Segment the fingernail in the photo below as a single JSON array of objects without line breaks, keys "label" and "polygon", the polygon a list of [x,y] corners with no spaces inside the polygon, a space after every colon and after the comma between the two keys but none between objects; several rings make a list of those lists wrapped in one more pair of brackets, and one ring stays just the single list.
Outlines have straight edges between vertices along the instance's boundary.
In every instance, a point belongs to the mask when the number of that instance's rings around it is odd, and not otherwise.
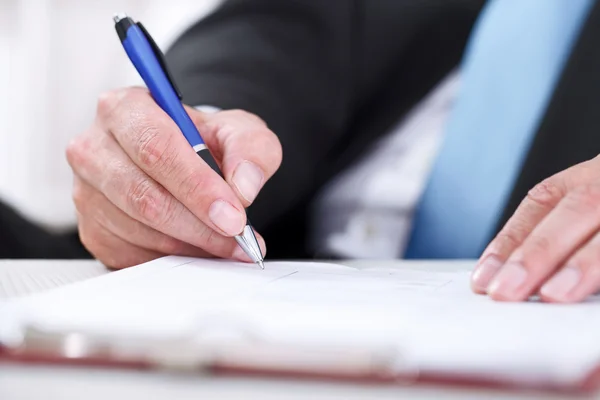
[{"label": "fingernail", "polygon": [[488,288],[487,292],[495,297],[510,300],[514,299],[517,292],[527,278],[527,271],[520,263],[514,262],[510,262],[505,264],[493,279]]},{"label": "fingernail", "polygon": [[244,229],[245,219],[243,214],[229,203],[222,200],[218,200],[213,202],[209,210],[209,218],[217,227],[225,233],[231,236],[234,236],[240,233]]},{"label": "fingernail", "polygon": [[[241,261],[249,262],[253,262],[253,261],[244,251],[241,247],[237,246],[235,247],[233,254],[233,258],[237,259]],[[257,235],[257,240],[261,249],[263,257],[266,255],[266,247],[264,239],[261,236]]]},{"label": "fingernail", "polygon": [[547,282],[542,287],[540,292],[544,296],[554,300],[565,301],[567,300],[567,296],[581,280],[581,271],[577,268],[569,266],[562,269]]},{"label": "fingernail", "polygon": [[483,261],[475,270],[472,277],[472,284],[474,289],[481,292],[486,292],[489,284],[492,279],[496,274],[502,265],[502,263],[499,258],[493,255],[491,255],[486,257]]},{"label": "fingernail", "polygon": [[264,176],[261,170],[254,164],[248,161],[243,161],[236,169],[232,179],[234,184],[242,196],[249,202],[254,201],[263,184]]}]

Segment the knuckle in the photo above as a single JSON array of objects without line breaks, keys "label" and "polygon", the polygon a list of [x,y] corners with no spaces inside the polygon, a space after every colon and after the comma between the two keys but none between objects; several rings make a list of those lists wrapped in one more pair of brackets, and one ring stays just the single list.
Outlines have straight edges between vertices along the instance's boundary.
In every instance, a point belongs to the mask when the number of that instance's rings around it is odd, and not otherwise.
[{"label": "knuckle", "polygon": [[269,131],[268,139],[269,143],[267,148],[270,150],[267,154],[269,162],[269,166],[274,169],[278,169],[281,165],[283,158],[283,149],[281,143],[279,139],[273,132]]},{"label": "knuckle", "polygon": [[512,230],[503,230],[495,237],[494,242],[490,247],[492,248],[494,252],[505,253],[509,249],[513,249],[519,246],[521,242],[520,237],[521,237],[516,231],[511,229]]},{"label": "knuckle", "polygon": [[102,239],[100,235],[94,230],[89,228],[87,224],[83,223],[82,224],[80,220],[78,232],[79,238],[82,244],[90,253],[96,257],[100,247],[102,246],[100,244]]},{"label": "knuckle", "polygon": [[136,135],[137,151],[141,165],[147,170],[158,170],[168,175],[174,170],[178,156],[174,146],[172,144],[172,138],[168,135],[161,135],[159,129],[146,122]]},{"label": "knuckle", "polygon": [[567,196],[566,206],[577,212],[599,214],[600,212],[600,185],[596,184],[586,185],[580,186],[571,191]]},{"label": "knuckle", "polygon": [[98,96],[97,103],[97,116],[103,119],[110,117],[115,109],[117,108],[121,100],[122,96],[115,90],[104,92]]},{"label": "knuckle", "polygon": [[528,237],[527,242],[527,252],[534,254],[549,254],[552,247],[552,243],[548,237],[539,235],[532,234]]},{"label": "knuckle", "polygon": [[563,191],[560,187],[556,185],[552,179],[546,179],[538,184],[527,193],[526,199],[544,208],[554,208],[563,195]]},{"label": "knuckle", "polygon": [[80,151],[79,147],[78,138],[74,138],[74,139],[70,141],[65,150],[66,157],[69,164],[72,168],[80,158]]},{"label": "knuckle", "polygon": [[[207,183],[207,174],[196,171],[192,171],[186,179],[182,180],[187,187],[184,190],[183,198],[185,204],[201,204],[209,200],[209,196],[207,196],[206,189],[209,185]],[[206,171],[210,174],[212,172]]]},{"label": "knuckle", "polygon": [[183,211],[183,207],[174,197],[170,195],[165,193],[164,197],[163,205],[157,221],[160,227],[176,227],[180,216]]},{"label": "knuckle", "polygon": [[85,212],[85,206],[87,203],[87,195],[86,191],[84,187],[81,183],[76,182],[73,184],[72,195],[72,199],[77,211],[81,213]]},{"label": "knuckle", "polygon": [[257,115],[255,114],[242,109],[232,109],[225,113],[227,113],[234,117],[238,118],[242,121],[260,124],[261,125],[266,125],[265,121]]},{"label": "knuckle", "polygon": [[532,230],[528,213],[522,212],[516,212],[502,229],[498,235],[500,242],[504,247],[502,248],[514,248],[522,243]]},{"label": "knuckle", "polygon": [[68,162],[72,169],[76,169],[77,167],[81,165],[85,162],[86,158],[87,149],[89,149],[90,145],[89,141],[83,136],[79,136],[71,140],[71,141],[66,148],[66,157]]},{"label": "knuckle", "polygon": [[246,111],[242,111],[244,117],[253,122],[261,125],[265,125],[266,127],[266,122],[261,118],[257,115]]},{"label": "knuckle", "polygon": [[144,221],[153,223],[159,216],[161,211],[160,198],[152,184],[147,180],[144,179],[131,186],[127,195],[127,199],[129,200],[131,206]]},{"label": "knuckle", "polygon": [[139,217],[146,225],[154,227],[161,227],[170,223],[175,217],[174,206],[175,202],[172,196],[170,196],[166,190],[154,185],[149,181],[144,179],[136,184],[131,186],[127,197],[133,210],[137,213]]},{"label": "knuckle", "polygon": [[146,126],[145,127],[138,129],[134,136],[136,137],[137,151],[139,155],[139,158],[143,165],[151,167],[161,157],[164,150],[161,139],[156,129],[152,127]]}]

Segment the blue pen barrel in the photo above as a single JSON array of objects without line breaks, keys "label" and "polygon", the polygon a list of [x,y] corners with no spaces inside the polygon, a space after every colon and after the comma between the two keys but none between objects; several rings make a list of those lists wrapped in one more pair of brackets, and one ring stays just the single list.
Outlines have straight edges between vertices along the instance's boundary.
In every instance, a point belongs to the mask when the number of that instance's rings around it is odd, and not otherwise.
[{"label": "blue pen barrel", "polygon": [[[119,14],[114,17],[116,31],[128,56],[136,69],[146,84],[154,100],[170,117],[177,125],[188,142],[201,159],[218,174],[224,177],[216,161],[204,143],[200,134],[187,113],[181,101],[181,97],[169,73],[161,51],[141,23],[136,23],[130,18],[123,14]],[[249,220],[246,220],[246,225],[241,233],[235,236],[237,242],[251,260],[259,264],[263,268],[263,255]]]},{"label": "blue pen barrel", "polygon": [[134,24],[127,29],[126,36],[122,42],[125,50],[138,72],[146,84],[151,94],[155,101],[173,120],[176,123],[191,146],[195,148],[204,143],[198,131],[182,104],[177,94],[146,37],[140,28]]}]

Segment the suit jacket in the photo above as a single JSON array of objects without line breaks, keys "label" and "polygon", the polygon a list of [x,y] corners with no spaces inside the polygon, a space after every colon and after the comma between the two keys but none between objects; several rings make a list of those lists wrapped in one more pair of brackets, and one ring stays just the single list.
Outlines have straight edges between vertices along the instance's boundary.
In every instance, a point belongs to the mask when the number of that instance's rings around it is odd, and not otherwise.
[{"label": "suit jacket", "polygon": [[[266,186],[248,211],[250,219],[269,244],[269,255],[274,258],[301,258],[315,256],[307,250],[307,221],[311,203],[318,190],[340,171],[358,159],[369,145],[384,134],[452,69],[457,66],[474,23],[483,6],[484,0],[229,0],[215,12],[186,31],[167,53],[167,60],[187,104],[244,109],[260,116],[278,136],[283,146],[284,159],[280,170]],[[533,185],[553,173],[598,154],[600,143],[593,131],[599,124],[600,114],[592,111],[600,99],[600,81],[591,75],[600,68],[600,59],[592,45],[600,31],[600,7],[595,5],[557,87],[502,217],[498,222],[499,228]]]}]

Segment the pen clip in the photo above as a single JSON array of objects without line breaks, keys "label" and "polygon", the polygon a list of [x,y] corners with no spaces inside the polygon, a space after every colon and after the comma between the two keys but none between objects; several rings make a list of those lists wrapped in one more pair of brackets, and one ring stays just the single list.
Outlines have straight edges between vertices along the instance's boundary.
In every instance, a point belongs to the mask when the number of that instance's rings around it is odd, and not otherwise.
[{"label": "pen clip", "polygon": [[167,78],[171,84],[176,94],[181,101],[182,99],[182,95],[173,78],[167,66],[165,57],[163,53],[158,46],[152,37],[140,21],[135,23],[140,29],[146,38],[152,49]]}]

